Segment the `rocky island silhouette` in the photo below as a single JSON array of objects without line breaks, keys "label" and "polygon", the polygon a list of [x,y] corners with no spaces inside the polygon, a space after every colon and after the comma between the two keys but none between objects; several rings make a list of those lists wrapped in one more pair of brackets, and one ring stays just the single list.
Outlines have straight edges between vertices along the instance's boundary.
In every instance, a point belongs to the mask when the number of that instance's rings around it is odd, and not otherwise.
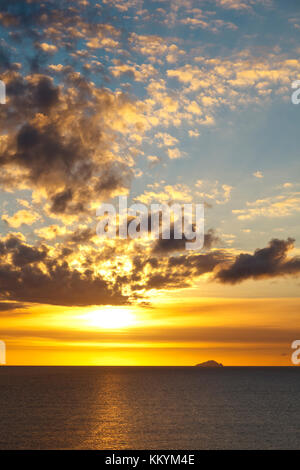
[{"label": "rocky island silhouette", "polygon": [[221,363],[219,363],[213,360],[210,360],[205,362],[197,364],[196,367],[203,367],[212,368],[223,367],[223,364]]}]

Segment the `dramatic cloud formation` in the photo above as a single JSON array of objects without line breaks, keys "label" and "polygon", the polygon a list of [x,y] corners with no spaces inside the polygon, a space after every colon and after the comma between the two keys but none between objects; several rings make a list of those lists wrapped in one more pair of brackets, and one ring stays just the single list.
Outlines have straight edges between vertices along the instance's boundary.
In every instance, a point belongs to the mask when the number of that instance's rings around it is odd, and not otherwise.
[{"label": "dramatic cloud formation", "polygon": [[[273,240],[267,248],[246,255],[248,244],[234,246],[239,234],[254,233],[247,227],[238,225],[262,215],[272,220],[281,216],[291,217],[299,212],[299,193],[296,187],[286,186],[283,193],[274,197],[261,193],[251,203],[252,185],[269,181],[268,168],[256,161],[248,172],[251,177],[250,190],[244,195],[240,176],[236,173],[241,153],[233,148],[233,132],[242,133],[233,118],[243,112],[262,111],[274,101],[283,104],[290,92],[290,83],[300,71],[299,61],[283,47],[265,45],[257,31],[253,31],[254,45],[242,31],[245,20],[250,22],[249,31],[256,26],[255,18],[272,4],[266,0],[208,0],[200,3],[195,0],[148,2],[140,0],[102,1],[98,2],[47,0],[43,2],[17,0],[13,2],[0,2],[0,26],[3,38],[0,47],[0,78],[6,83],[7,103],[0,106],[0,185],[2,193],[0,283],[0,298],[4,301],[33,302],[67,305],[120,304],[147,299],[148,291],[192,287],[200,277],[219,280],[223,283],[236,283],[249,278],[257,279],[298,273],[298,259],[286,257],[293,243]],[[172,226],[170,240],[149,238],[147,233],[139,240],[105,240],[96,237],[96,207],[122,194],[128,194],[130,202],[153,203],[203,203],[206,209],[204,250],[200,252],[185,252],[186,239],[176,240]],[[269,232],[283,227],[265,228],[265,242],[275,235]],[[230,149],[224,150],[230,140]]]},{"label": "dramatic cloud formation", "polygon": [[23,310],[27,308],[25,304],[13,302],[0,302],[0,312],[8,312],[22,309]]},{"label": "dramatic cloud formation", "polygon": [[[287,3],[271,0],[47,0],[0,0],[0,79],[6,85],[6,102],[0,102],[0,297],[1,339],[7,343],[8,360],[15,364],[59,363],[102,364],[195,364],[223,353],[225,365],[287,365],[290,345],[298,330],[300,258],[299,249],[300,172],[298,134],[299,107],[291,103],[292,83],[300,77],[298,29],[300,22],[296,1]],[[186,236],[175,240],[174,223],[181,215],[179,211],[171,216],[170,239],[154,238],[149,221],[156,208],[151,204],[202,204],[204,208],[204,247],[200,250],[186,250]],[[126,194],[128,204],[146,204],[148,225],[136,221],[138,210],[127,215],[127,227],[137,226],[140,237],[122,238],[118,222],[126,220],[118,211],[118,196]],[[116,211],[116,236],[112,239],[96,233],[102,219],[97,210],[102,203],[112,203]],[[160,231],[168,230],[160,221]]]},{"label": "dramatic cloud formation", "polygon": [[[170,231],[170,239],[164,239],[161,237],[154,242],[154,245],[152,250],[154,254],[161,253],[165,253],[177,251],[184,251],[187,242],[192,242],[196,239],[188,240],[183,233],[182,239],[174,239],[174,225],[172,225]],[[207,233],[204,234],[204,244],[203,248],[209,249],[220,241],[220,239],[216,234],[215,236],[214,230],[210,229]],[[197,229],[194,225],[193,230]]]},{"label": "dramatic cloud formation", "polygon": [[82,306],[96,304],[100,305],[104,304],[119,305],[127,302],[126,297],[122,296],[119,287],[116,283],[110,284],[104,280],[101,276],[94,272],[93,268],[79,270],[71,267],[64,258],[69,254],[62,251],[56,258],[50,255],[46,246],[34,247],[27,245],[15,236],[10,236],[0,243],[0,285],[1,299],[39,303],[74,306],[78,305]]},{"label": "dramatic cloud formation", "polygon": [[[50,201],[49,211],[55,214],[78,214],[88,211],[92,200],[100,200],[122,191],[130,184],[130,161],[118,161],[118,155],[112,153],[112,144],[118,142],[119,129],[114,128],[114,119],[118,120],[118,126],[124,126],[126,132],[126,111],[132,107],[132,119],[134,120],[134,107],[124,95],[115,96],[107,90],[98,90],[84,79],[78,81],[76,77],[69,77],[69,86],[64,92],[54,86],[48,77],[33,75],[25,80],[17,73],[9,76],[7,87],[10,106],[2,110],[0,119],[3,126],[11,131],[2,141],[0,159],[2,169],[1,182],[7,187],[31,188],[43,195],[47,196]],[[84,189],[88,184],[89,192]]]},{"label": "dramatic cloud formation", "polygon": [[294,246],[294,239],[289,238],[286,240],[273,239],[266,248],[256,250],[253,255],[245,254],[243,253],[237,256],[233,264],[227,268],[222,269],[216,274],[216,279],[224,283],[229,283],[233,284],[241,282],[248,279],[259,279],[287,275],[294,275],[300,273],[300,257],[287,258],[287,254]]}]

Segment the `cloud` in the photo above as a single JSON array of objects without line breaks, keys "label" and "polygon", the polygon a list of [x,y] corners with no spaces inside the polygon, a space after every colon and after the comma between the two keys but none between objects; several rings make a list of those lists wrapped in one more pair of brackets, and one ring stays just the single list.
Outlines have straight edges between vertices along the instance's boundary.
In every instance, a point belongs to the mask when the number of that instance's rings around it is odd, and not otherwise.
[{"label": "cloud", "polygon": [[155,137],[159,142],[158,146],[161,147],[165,146],[166,147],[172,147],[179,143],[178,139],[174,137],[167,133],[160,132],[156,134],[155,133]]},{"label": "cloud", "polygon": [[163,203],[175,202],[182,203],[192,202],[192,195],[191,188],[187,185],[180,183],[173,185],[165,185],[163,186],[159,183],[154,183],[147,186],[150,189],[145,190],[142,194],[136,197],[137,200],[145,204],[150,204],[154,202]]},{"label": "cloud", "polygon": [[129,64],[122,64],[120,65],[116,65],[109,68],[111,72],[114,77],[118,78],[124,75],[129,77],[133,77],[134,80],[138,82],[145,82],[149,80],[149,78],[154,76],[157,74],[157,70],[150,64],[140,64],[142,65],[134,64],[135,65]]},{"label": "cloud", "polygon": [[0,302],[0,312],[5,312],[17,310],[21,309],[25,309],[28,307],[24,304],[15,302]]},{"label": "cloud", "polygon": [[[9,128],[9,133],[0,146],[0,165],[2,169],[2,184],[7,188],[29,188],[46,197],[49,203],[49,211],[56,215],[63,214],[79,215],[88,211],[91,199],[100,200],[122,192],[129,186],[132,176],[132,160],[119,158],[116,143],[120,148],[122,136],[139,124],[138,112],[128,98],[121,94],[116,95],[107,90],[98,90],[84,78],[72,75],[68,77],[69,85],[62,91],[60,87],[55,87],[50,77],[35,75],[24,78],[16,73],[11,75],[7,88],[11,108],[3,110],[0,121]],[[89,191],[84,190],[88,185]]]},{"label": "cloud", "polygon": [[38,44],[38,47],[45,52],[53,53],[57,51],[59,49],[55,46],[47,43],[40,43],[42,44]]},{"label": "cloud", "polygon": [[300,257],[287,257],[288,252],[293,249],[295,239],[289,238],[286,240],[273,239],[266,248],[256,250],[253,255],[242,253],[237,256],[233,264],[218,271],[215,277],[219,282],[234,284],[241,282],[248,279],[258,279],[271,278],[279,276],[292,275],[300,274]]},{"label": "cloud", "polygon": [[[229,257],[225,251],[221,250],[217,250],[207,253],[197,253],[185,252],[184,254],[173,256],[172,252],[177,250],[179,246],[174,245],[168,239],[168,243],[161,246],[147,257],[139,256],[135,256],[132,261],[133,267],[131,274],[128,278],[133,290],[139,291],[153,289],[159,290],[164,289],[181,289],[191,286],[198,277],[210,273],[221,263],[228,261]],[[207,244],[211,243],[207,237]]]},{"label": "cloud", "polygon": [[[100,12],[99,5],[91,5],[87,9],[88,3],[81,2],[73,2],[71,6],[66,2],[60,2],[56,0],[47,1],[40,5],[35,1],[27,1],[25,9],[23,0],[15,0],[14,3],[13,13],[11,6],[6,2],[1,2],[1,13],[0,20],[3,26],[9,28],[11,38],[16,42],[20,42],[25,35],[29,38],[33,40],[34,47],[45,55],[54,53],[64,48],[69,50],[69,52],[76,49],[78,39],[83,39],[87,42],[87,47],[100,47],[104,49],[120,45],[117,41],[120,34],[119,30],[107,22],[95,21],[95,19],[99,19]],[[101,7],[101,13],[105,16],[109,9],[104,2]],[[41,56],[37,55],[38,63],[42,60]]]},{"label": "cloud", "polygon": [[34,231],[37,236],[45,240],[52,240],[58,237],[64,236],[67,232],[67,231],[66,227],[57,225],[48,225],[50,226],[45,226],[37,229]]},{"label": "cloud", "polygon": [[[243,209],[235,209],[231,211],[235,214],[239,220],[251,220],[260,217],[274,218],[292,216],[290,215],[297,214],[300,210],[300,193],[297,191],[285,191],[281,194],[266,198],[256,200],[256,201],[246,203],[247,208]],[[292,185],[284,186],[283,187],[284,190],[289,189]]]},{"label": "cloud", "polygon": [[[178,251],[185,251],[186,242],[193,242],[193,240],[187,240],[183,233],[182,239],[174,239],[174,225],[172,225],[170,232],[170,239],[166,239],[160,238],[155,241],[152,250],[153,254],[157,253],[165,254]],[[220,243],[220,239],[215,233],[213,229],[209,229],[207,233],[204,234],[204,249],[210,249],[214,246]]]},{"label": "cloud", "polygon": [[223,252],[216,252],[218,251],[206,254],[201,254],[174,256],[168,258],[166,266],[161,265],[161,271],[159,272],[152,271],[146,279],[146,283],[145,287],[148,289],[162,289],[183,288],[191,286],[196,278],[207,273],[211,273],[218,264],[225,261],[226,257]]},{"label": "cloud", "polygon": [[[140,155],[148,156],[149,163],[170,165],[168,158],[175,159],[185,155],[178,141],[189,148],[186,137],[198,137],[200,127],[214,124],[219,111],[229,110],[235,112],[250,103],[263,104],[273,95],[286,96],[290,91],[290,78],[300,71],[299,62],[272,48],[267,54],[265,49],[228,51],[231,41],[224,43],[215,57],[213,35],[228,28],[233,39],[237,37],[234,23],[217,18],[218,14],[237,16],[231,10],[247,13],[263,2],[251,0],[221,0],[202,3],[210,9],[199,8],[199,2],[190,0],[151,3],[151,7],[141,0],[116,1],[106,0],[101,5],[91,2],[73,2],[71,7],[65,2],[26,2],[16,0],[12,9],[8,2],[2,2],[1,25],[8,28],[7,41],[0,49],[1,69],[7,88],[7,105],[0,108],[0,126],[5,130],[0,137],[0,183],[2,188],[13,193],[25,189],[32,202],[26,210],[2,217],[12,227],[34,223],[38,217],[31,207],[41,210],[52,219],[38,226],[31,235],[39,237],[35,245],[15,236],[2,240],[0,246],[0,286],[3,298],[17,302],[40,302],[65,305],[116,304],[126,303],[129,295],[143,298],[149,289],[174,289],[190,286],[200,276],[212,278],[217,269],[230,270],[238,261],[232,259],[232,251],[214,249],[219,240],[214,231],[205,233],[205,248],[212,252],[179,254],[186,240],[116,240],[108,242],[96,240],[92,219],[95,215],[95,209],[102,201],[128,192],[133,178],[142,174],[134,167]],[[136,199],[147,204],[154,202],[192,202],[198,198],[218,206],[230,202],[232,186],[217,181],[180,183],[172,185],[169,180],[150,184]],[[296,213],[299,209],[299,195],[295,192],[281,197],[248,203],[246,208],[236,213],[240,219]],[[160,35],[132,33],[132,25],[141,19]],[[192,40],[195,28],[206,29],[207,48]],[[276,270],[284,275],[289,261],[287,257],[276,264]],[[176,20],[178,37],[171,36],[168,27]],[[20,42],[24,37],[29,53],[24,55]],[[143,169],[145,177],[155,177],[154,172]],[[233,235],[224,235],[230,243]],[[162,27],[153,29],[154,21]],[[213,11],[216,4],[223,9]]]},{"label": "cloud", "polygon": [[233,187],[227,184],[222,184],[217,181],[213,182],[198,180],[195,185],[197,190],[196,189],[195,195],[204,199],[214,200],[216,204],[221,205],[226,204],[230,200]]},{"label": "cloud", "polygon": [[226,9],[230,10],[234,10],[247,13],[253,13],[255,8],[255,7],[260,6],[267,8],[271,7],[273,4],[273,0],[214,0],[217,6]]},{"label": "cloud", "polygon": [[150,61],[154,62],[159,61],[161,56],[166,56],[168,62],[171,63],[176,62],[179,55],[184,54],[184,52],[180,50],[176,44],[169,44],[169,41],[159,36],[151,35],[140,35],[135,33],[131,33],[129,40],[133,51],[137,52],[140,54],[147,56]]},{"label": "cloud", "polygon": [[4,220],[10,227],[17,228],[24,224],[27,225],[31,225],[38,221],[40,219],[40,215],[37,213],[33,211],[25,210],[20,210],[17,212],[12,216],[10,216],[6,214],[2,215],[2,220]]},{"label": "cloud", "polygon": [[98,305],[120,305],[128,302],[128,298],[121,293],[120,286],[116,283],[110,283],[97,273],[92,266],[80,270],[72,267],[65,259],[63,253],[52,254],[44,244],[36,247],[23,243],[20,239],[14,236],[10,236],[0,242],[0,284],[1,300],[11,300],[19,302],[30,302],[57,305],[75,306]]},{"label": "cloud", "polygon": [[177,89],[181,104],[179,109],[185,109],[192,112],[191,106],[193,102],[197,104],[199,117],[196,122],[203,125],[213,120],[219,108],[225,106],[234,111],[237,106],[242,107],[249,104],[268,102],[272,96],[285,96],[289,91],[291,81],[299,72],[299,62],[290,59],[284,54],[270,52],[253,55],[250,50],[243,50],[226,57],[210,57],[204,55],[194,56],[194,63],[186,63],[173,68],[169,67],[166,73],[168,78],[175,80],[179,83]]},{"label": "cloud", "polygon": [[171,159],[177,159],[181,157],[181,153],[179,149],[177,148],[168,148],[167,153],[168,153],[168,157]]}]

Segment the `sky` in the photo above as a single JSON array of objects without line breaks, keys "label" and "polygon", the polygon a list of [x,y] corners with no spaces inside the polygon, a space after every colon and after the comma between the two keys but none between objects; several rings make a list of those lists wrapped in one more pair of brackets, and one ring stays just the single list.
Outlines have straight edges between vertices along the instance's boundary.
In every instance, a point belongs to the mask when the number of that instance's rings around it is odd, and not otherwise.
[{"label": "sky", "polygon": [[[214,359],[226,365],[291,365],[291,343],[300,337],[299,307],[300,241],[300,170],[298,141],[300,106],[292,103],[292,83],[300,78],[300,13],[298,0],[127,0],[21,1],[0,1],[0,78],[6,85],[6,104],[0,104],[0,340],[5,341],[8,365],[191,365]],[[103,203],[115,203],[120,195],[127,195],[129,203],[205,204],[205,246],[199,251],[189,250],[177,240],[157,240],[145,233],[139,240],[98,237],[96,209]]]}]

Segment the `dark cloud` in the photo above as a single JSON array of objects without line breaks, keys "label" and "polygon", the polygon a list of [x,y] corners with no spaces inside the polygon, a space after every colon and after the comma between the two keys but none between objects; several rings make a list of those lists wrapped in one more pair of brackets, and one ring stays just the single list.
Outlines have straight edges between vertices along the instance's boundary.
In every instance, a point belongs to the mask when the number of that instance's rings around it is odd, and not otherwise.
[{"label": "dark cloud", "polygon": [[[84,254],[80,254],[80,269],[73,268],[72,263],[77,251],[75,244],[83,245],[89,242],[94,233],[90,227],[77,229],[74,234],[65,237],[66,246],[57,245],[54,251],[42,243],[37,246],[30,246],[17,236],[12,235],[0,242],[0,301],[44,303],[59,305],[121,305],[129,302],[129,298],[122,294],[126,286],[126,292],[131,292],[131,300],[138,297],[142,299],[146,291],[153,289],[179,289],[191,286],[197,278],[209,273],[214,274],[214,278],[224,283],[236,283],[249,278],[257,279],[288,274],[300,273],[300,261],[298,257],[288,258],[286,253],[293,248],[293,239],[283,240],[272,240],[267,248],[256,250],[253,255],[241,254],[232,262],[230,254],[224,250],[215,250],[205,253],[186,252],[180,255],[148,256],[149,251],[132,257],[132,269],[125,274],[118,274],[121,265],[117,255],[123,253],[121,245],[112,249],[103,247],[99,251],[91,248]],[[98,274],[97,265],[111,259],[111,280],[104,279]],[[231,264],[226,266],[231,260]]]},{"label": "dark cloud", "polygon": [[25,309],[27,308],[27,306],[21,303],[11,302],[0,302],[0,311],[3,312],[14,310]]},{"label": "dark cloud", "polygon": [[[110,7],[78,2],[50,0],[44,2],[16,0],[8,2],[0,0],[0,28],[9,30],[4,34],[8,43],[0,47],[1,79],[5,82],[9,106],[0,106],[0,125],[7,137],[5,144],[1,146],[0,163],[0,185],[7,189],[23,187],[40,192],[48,197],[47,211],[59,216],[70,215],[80,217],[89,211],[90,201],[101,201],[129,187],[132,176],[132,156],[123,135],[127,126],[134,132],[135,124],[126,121],[126,113],[122,113],[122,108],[127,109],[128,104],[134,108],[134,104],[128,96],[101,87],[98,74],[96,86],[94,81],[88,81],[87,66],[98,62],[92,52],[94,42],[102,41],[106,50],[110,41],[114,44],[125,39],[126,34],[118,28],[118,18],[110,18]],[[60,58],[62,71],[53,64],[53,54],[57,51],[65,51]],[[105,75],[105,58],[99,63]],[[20,41],[26,41],[26,47]],[[107,76],[103,84],[107,85]]]},{"label": "dark cloud", "polygon": [[[69,138],[61,136],[58,129],[53,125],[47,126],[41,130],[29,124],[25,124],[18,133],[16,138],[17,144],[17,150],[13,158],[14,161],[29,170],[29,176],[32,182],[37,184],[42,183],[46,183],[47,178],[50,183],[55,178],[62,182],[73,181],[83,181],[89,178],[91,174],[91,167],[92,163],[88,160],[85,162],[79,152],[81,148],[79,137],[72,136]],[[71,189],[67,188],[64,192],[58,193],[57,198],[66,201],[72,199]],[[65,209],[64,203],[62,208]]]},{"label": "dark cloud", "polygon": [[[33,247],[25,244],[18,238],[11,236],[6,242],[2,242],[0,262],[0,299],[5,300],[11,300],[21,302],[29,302],[71,306],[100,305],[120,305],[128,302],[127,297],[122,295],[121,286],[115,283],[109,283],[91,269],[79,270],[72,268],[65,260],[62,252],[57,257],[49,255],[45,246]],[[8,260],[9,255],[12,261]]]},{"label": "dark cloud", "polygon": [[68,241],[75,243],[81,244],[88,243],[95,234],[95,231],[88,227],[88,228],[81,229],[77,229],[73,234],[68,237]]},{"label": "dark cloud", "polygon": [[[120,183],[120,175],[119,168],[113,169],[114,168],[110,168],[104,170],[99,178],[99,180],[95,186],[95,190],[100,193],[104,193],[106,192],[108,193],[118,188]],[[126,171],[126,169],[124,166],[124,171]]]},{"label": "dark cloud", "polygon": [[[183,233],[182,239],[174,239],[174,225],[172,225],[170,232],[170,239],[166,239],[160,238],[155,241],[154,245],[152,250],[153,254],[164,253],[168,253],[178,251],[184,251],[186,248],[186,243],[195,241],[193,240],[188,240]],[[204,244],[203,249],[211,249],[212,247],[220,242],[220,237],[216,236],[214,230],[210,229],[204,236]],[[192,229],[195,230],[195,227]]]},{"label": "dark cloud", "polygon": [[[32,189],[41,190],[50,200],[49,210],[55,214],[66,214],[79,215],[87,211],[91,200],[101,200],[122,191],[130,185],[132,174],[129,162],[122,161],[111,150],[111,146],[122,137],[111,128],[110,122],[114,113],[119,113],[122,106],[126,107],[130,100],[125,97],[120,97],[120,105],[116,104],[112,93],[103,89],[96,92],[92,84],[83,77],[79,79],[77,75],[70,76],[68,86],[63,91],[53,83],[49,77],[40,75],[23,78],[17,72],[11,74],[7,82],[7,91],[11,101],[11,107],[0,107],[0,124],[9,131],[8,138],[0,156],[0,165],[3,169],[0,182],[9,187],[27,184]],[[15,171],[16,166],[22,170],[23,175]]]},{"label": "dark cloud", "polygon": [[229,283],[233,284],[241,282],[248,279],[257,279],[296,274],[300,273],[300,257],[287,258],[287,253],[293,248],[295,239],[289,238],[286,240],[273,239],[266,248],[256,250],[253,255],[245,254],[243,253],[237,256],[233,264],[220,270],[215,278],[223,283]]},{"label": "dark cloud", "polygon": [[72,199],[72,192],[70,188],[65,190],[54,195],[51,199],[52,203],[51,207],[51,211],[54,213],[64,213],[66,210],[68,204]]},{"label": "dark cloud", "polygon": [[[162,256],[144,257],[136,256],[133,261],[133,268],[130,280],[135,290],[148,289],[164,289],[183,288],[191,285],[196,278],[207,273],[215,273],[214,279],[224,283],[234,284],[250,278],[257,279],[296,274],[300,273],[300,257],[287,258],[287,252],[293,248],[294,241],[291,237],[286,240],[272,239],[267,248],[257,249],[253,255],[243,254],[238,255],[233,262],[230,254],[224,250],[215,250],[202,254],[190,252],[177,256],[170,256],[169,245],[163,252],[162,248],[156,253]],[[207,244],[214,243],[214,232],[208,232]]]},{"label": "dark cloud", "polygon": [[191,252],[178,256],[151,257],[149,258],[135,257],[133,263],[134,268],[130,280],[133,284],[133,288],[137,290],[146,289],[165,289],[182,288],[190,286],[196,278],[206,273],[213,272],[214,268],[228,259],[228,257],[224,251],[218,250],[210,253],[202,254],[191,254]]},{"label": "dark cloud", "polygon": [[42,247],[42,249],[37,249],[27,245],[19,244],[17,248],[13,251],[12,261],[13,265],[18,267],[22,267],[29,264],[39,262],[45,259],[47,255],[47,251],[45,247]]},{"label": "dark cloud", "polygon": [[228,258],[225,252],[221,250],[215,251],[205,254],[191,254],[179,256],[173,256],[168,259],[168,267],[173,268],[179,269],[180,268],[189,269],[193,273],[199,276],[205,273],[210,272],[219,264],[224,262]]},{"label": "dark cloud", "polygon": [[50,109],[59,102],[59,88],[54,85],[50,77],[44,76],[39,76],[33,81],[28,81],[17,73],[15,73],[10,76],[6,86],[7,95],[11,101],[12,107],[10,110],[11,113],[15,107],[17,112],[19,110],[21,114],[17,117],[20,119],[32,115],[33,112],[41,112],[45,114],[49,113]]},{"label": "dark cloud", "polygon": [[[0,164],[0,183],[10,190],[27,189],[38,192],[36,200],[48,199],[44,208],[48,215],[58,217],[73,216],[66,221],[90,214],[91,204],[113,196],[129,187],[137,149],[132,150],[134,133],[143,134],[145,115],[141,102],[134,103],[127,95],[100,87],[112,64],[104,44],[113,39],[115,58],[126,42],[129,34],[119,25],[123,20],[121,15],[110,18],[111,2],[98,8],[93,2],[70,2],[66,0],[26,1],[20,0],[0,1],[0,22],[9,32],[7,48],[2,45],[0,51],[1,79],[5,80],[9,106],[0,106],[0,124],[5,136],[1,145]],[[249,278],[259,278],[299,273],[299,258],[287,258],[287,253],[293,244],[292,238],[286,241],[272,240],[269,246],[252,254],[241,254],[233,261],[225,251],[215,250],[208,253],[185,252],[179,256],[174,255],[185,250],[186,239],[175,240],[173,228],[170,240],[158,239],[148,251],[136,243],[137,250],[131,250],[132,241],[127,241],[121,246],[117,240],[114,247],[101,247],[97,253],[90,241],[96,232],[89,228],[79,228],[71,236],[68,228],[61,244],[55,239],[55,248],[42,245],[32,246],[14,236],[0,242],[0,299],[18,302],[38,302],[62,305],[124,304],[129,300],[122,293],[123,285],[134,293],[149,289],[170,289],[190,286],[197,277],[207,273],[214,273],[219,266],[230,261],[230,265],[217,272],[215,279],[225,283],[236,283]],[[211,250],[220,242],[214,231],[210,229],[205,235],[204,249]],[[118,257],[126,260],[133,256],[132,269],[123,276],[115,274],[123,271]],[[97,274],[98,264],[108,262],[104,269],[110,270],[111,282]],[[89,81],[87,71],[102,70]],[[72,262],[78,256],[80,268],[74,269]],[[129,48],[125,47],[124,61],[129,60]],[[98,43],[103,52],[95,52],[94,45]],[[84,250],[79,251],[76,245],[84,244]]]},{"label": "dark cloud", "polygon": [[54,86],[51,80],[47,77],[42,77],[39,81],[37,85],[34,89],[33,101],[33,105],[35,105],[42,110],[46,110],[51,107],[55,105],[58,101],[59,93],[58,88]]}]

